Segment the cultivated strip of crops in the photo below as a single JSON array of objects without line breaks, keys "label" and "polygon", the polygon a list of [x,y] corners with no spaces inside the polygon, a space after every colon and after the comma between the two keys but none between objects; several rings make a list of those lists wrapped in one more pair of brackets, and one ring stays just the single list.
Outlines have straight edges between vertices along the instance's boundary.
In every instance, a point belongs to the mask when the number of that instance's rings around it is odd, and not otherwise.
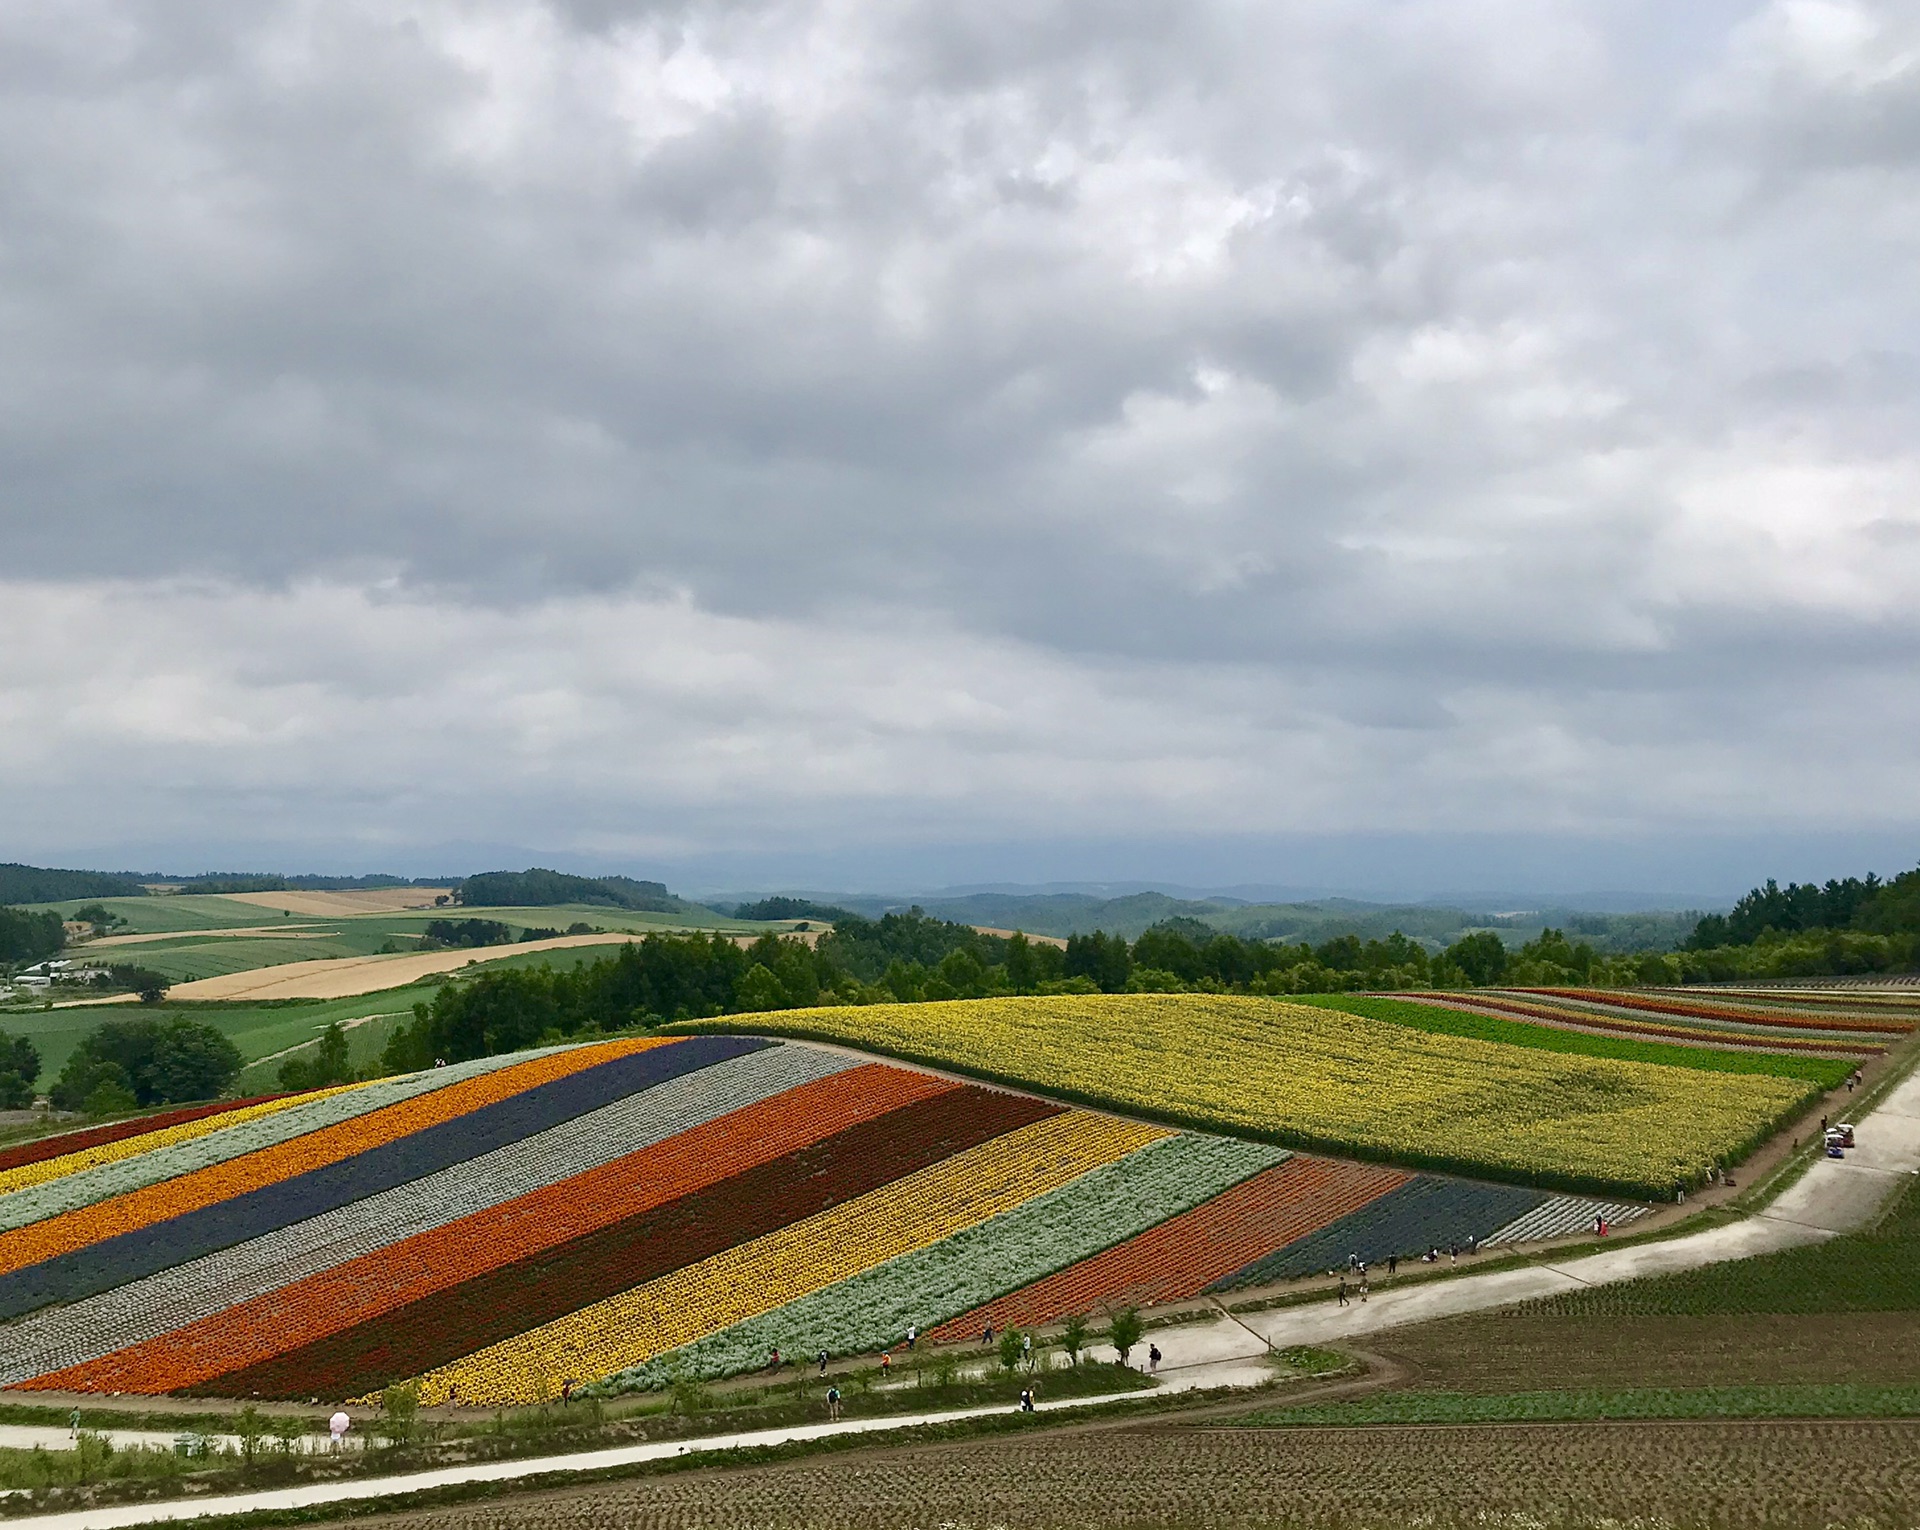
[{"label": "cultivated strip of crops", "polygon": [[[1829,1019],[1785,1013],[1769,1008],[1712,1003],[1622,990],[1596,990],[1549,988],[1522,988],[1516,992],[1609,1005],[1661,1014],[1718,1019],[1790,1028],[1811,1029],[1835,1029]],[[1849,1017],[1845,1029],[1896,1035],[1911,1033],[1916,1024],[1911,1020]]]},{"label": "cultivated strip of crops", "polygon": [[1382,1263],[1391,1256],[1414,1257],[1436,1248],[1464,1247],[1540,1207],[1549,1197],[1514,1187],[1419,1176],[1348,1215],[1253,1262],[1216,1283],[1214,1289],[1229,1289],[1290,1279],[1343,1266],[1353,1254],[1369,1264]]},{"label": "cultivated strip of crops", "polygon": [[418,1379],[423,1401],[443,1402],[455,1386],[461,1399],[478,1402],[520,1401],[554,1395],[568,1377],[582,1380],[633,1367],[658,1354],[975,1225],[1166,1134],[1155,1129],[1085,1112],[1073,1112],[1028,1126],[821,1213],[487,1349]]},{"label": "cultivated strip of crops", "polygon": [[468,1081],[269,1150],[0,1238],[0,1258],[35,1248],[40,1258],[0,1276],[0,1316],[15,1316],[52,1302],[69,1302],[236,1244],[441,1170],[600,1107],[634,1090],[728,1054],[767,1044],[733,1037],[733,1048],[640,1047],[630,1042],[580,1049]]},{"label": "cultivated strip of crops", "polygon": [[989,1322],[997,1329],[1041,1326],[1112,1303],[1161,1304],[1193,1296],[1260,1258],[1356,1210],[1408,1181],[1406,1173],[1374,1165],[1346,1164],[1296,1155],[1210,1200],[1095,1255],[980,1306],[934,1328],[930,1338],[955,1342],[979,1335]]},{"label": "cultivated strip of crops", "polygon": [[1603,1218],[1610,1227],[1624,1224],[1647,1215],[1647,1207],[1622,1203],[1605,1203],[1577,1197],[1555,1197],[1482,1239],[1484,1245],[1502,1245],[1561,1237],[1591,1229],[1597,1217]]},{"label": "cultivated strip of crops", "polygon": [[1428,1031],[1358,1015],[1249,997],[1145,994],[1035,997],[800,1010],[690,1024],[687,1029],[742,1030],[825,1037],[1169,1121],[1351,1155],[1511,1178],[1545,1187],[1653,1197],[1703,1182],[1713,1166],[1738,1161],[1816,1090],[1811,1081],[1576,1056]]},{"label": "cultivated strip of crops", "polygon": [[[851,1123],[776,1157],[757,1159],[750,1121],[729,1118],[727,1139],[711,1144],[686,1143],[684,1150],[649,1165],[632,1198],[633,1212],[590,1231],[488,1270],[472,1241],[452,1252],[457,1267],[476,1273],[316,1342],[206,1384],[209,1391],[294,1395],[318,1376],[337,1394],[406,1378],[533,1329],[832,1207],[1023,1125],[1061,1114],[1061,1106],[981,1090],[947,1086],[921,1089],[894,1108]],[[839,1116],[835,1101],[817,1101],[794,1112],[803,1121]]]},{"label": "cultivated strip of crops", "polygon": [[[158,1134],[171,1128],[280,1102],[291,1104],[313,1095],[273,1094],[174,1109],[76,1131],[63,1132],[0,1151],[0,1195],[34,1180],[5,1178],[5,1174],[19,1168],[61,1158],[79,1159],[86,1151],[138,1137],[152,1139],[118,1154],[97,1159],[95,1163],[148,1150],[159,1143]],[[76,1172],[90,1164],[78,1162],[64,1172]],[[214,1131],[228,1122],[219,1122],[207,1128]]]},{"label": "cultivated strip of crops", "polygon": [[[127,1197],[139,1191],[217,1165],[498,1070],[518,1066],[551,1053],[539,1052],[487,1058],[392,1079],[292,1096],[248,1113],[244,1120],[216,1118],[206,1133],[157,1143],[121,1160],[92,1165],[50,1183],[38,1184],[0,1196],[0,1231],[17,1229],[113,1198]],[[0,1268],[18,1268],[0,1256]],[[8,1241],[0,1236],[0,1250]]]},{"label": "cultivated strip of crops", "polygon": [[1567,1001],[1549,1003],[1478,993],[1420,998],[1419,1002],[1474,1012],[1485,1011],[1542,1020],[1555,1025],[1571,1025],[1623,1035],[1674,1039],[1683,1043],[1704,1046],[1750,1048],[1773,1053],[1804,1052],[1875,1057],[1886,1050],[1881,1044],[1839,1031],[1815,1037],[1802,1035],[1784,1036],[1777,1031],[1753,1027],[1741,1028],[1730,1022],[1704,1021],[1687,1024],[1633,1017],[1619,1012]]},{"label": "cultivated strip of crops", "polygon": [[345,1094],[361,1086],[347,1085],[309,1093],[273,1097],[229,1111],[193,1113],[183,1121],[140,1134],[128,1134],[67,1154],[40,1158],[0,1173],[0,1195],[12,1196],[31,1187],[71,1181],[37,1198],[22,1197],[0,1203],[10,1214],[39,1201],[54,1201],[92,1188],[103,1179],[95,1171],[160,1150],[201,1142],[241,1124],[309,1106],[317,1101]]},{"label": "cultivated strip of crops", "polygon": [[[344,1396],[456,1361],[479,1347],[501,1342],[883,1184],[1059,1109],[890,1072],[891,1077],[806,1087],[724,1119],[723,1134],[701,1127],[599,1173],[575,1192],[541,1193],[288,1291],[207,1337],[176,1335],[149,1357],[162,1374],[179,1375],[184,1358],[198,1356],[206,1376],[174,1385],[225,1395],[297,1396],[317,1384]],[[290,1319],[282,1336],[251,1340],[255,1353],[215,1366],[233,1347],[235,1326],[259,1331],[280,1310]],[[561,1210],[563,1193],[584,1209]]]},{"label": "cultivated strip of crops", "polygon": [[[777,1046],[699,1068],[468,1161],[78,1302],[36,1314],[7,1329],[0,1385],[16,1385],[54,1371],[40,1386],[77,1390],[168,1391],[249,1362],[232,1353],[248,1337],[272,1353],[295,1344],[302,1316],[345,1321],[344,1290],[329,1299],[316,1290],[291,1303],[263,1302],[258,1313],[239,1309],[303,1280],[564,1181],[571,1181],[561,1203],[592,1195],[595,1213],[608,1209],[599,1185],[582,1180],[592,1171],[738,1108],[856,1066],[854,1060],[803,1047]],[[206,1339],[223,1340],[214,1370],[199,1352]],[[211,1333],[181,1332],[204,1325]]]},{"label": "cultivated strip of crops", "polygon": [[[1799,1055],[1793,1046],[1772,1045],[1765,1050],[1734,1050],[1682,1043],[1693,1038],[1688,1027],[1671,1028],[1689,1034],[1669,1040],[1669,1029],[1654,1022],[1638,1022],[1624,1032],[1604,1019],[1578,1019],[1545,1005],[1518,1010],[1519,1019],[1502,1012],[1512,1000],[1493,1005],[1478,990],[1472,994],[1340,995],[1306,996],[1300,1002],[1320,1008],[1365,1016],[1432,1033],[1454,1035],[1547,1051],[1717,1072],[1752,1074],[1804,1080],[1829,1088],[1843,1080],[1857,1065],[1853,1060]],[[1577,1030],[1559,1024],[1534,1021],[1577,1023],[1586,1028]]]},{"label": "cultivated strip of crops", "polygon": [[1183,1134],[1144,1145],[1138,1151],[944,1239],[713,1334],[610,1378],[604,1388],[614,1392],[657,1388],[677,1376],[721,1377],[759,1368],[775,1346],[791,1354],[871,1352],[897,1341],[909,1325],[970,1308],[1012,1284],[1034,1281],[1179,1213],[1274,1165],[1280,1150],[1227,1139]]}]

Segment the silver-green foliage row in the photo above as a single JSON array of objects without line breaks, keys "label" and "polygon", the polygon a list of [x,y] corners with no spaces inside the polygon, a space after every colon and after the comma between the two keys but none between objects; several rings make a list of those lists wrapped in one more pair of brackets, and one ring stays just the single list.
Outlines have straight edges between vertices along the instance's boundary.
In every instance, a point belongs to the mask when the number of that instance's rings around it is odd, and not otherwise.
[{"label": "silver-green foliage row", "polygon": [[1145,1231],[1289,1157],[1285,1150],[1228,1138],[1183,1133],[1165,1138],[955,1235],[650,1360],[603,1383],[609,1393],[661,1388],[680,1378],[717,1378],[758,1368],[776,1345],[785,1353],[810,1354],[822,1348],[841,1354],[873,1351],[899,1340],[909,1322],[928,1329]]}]

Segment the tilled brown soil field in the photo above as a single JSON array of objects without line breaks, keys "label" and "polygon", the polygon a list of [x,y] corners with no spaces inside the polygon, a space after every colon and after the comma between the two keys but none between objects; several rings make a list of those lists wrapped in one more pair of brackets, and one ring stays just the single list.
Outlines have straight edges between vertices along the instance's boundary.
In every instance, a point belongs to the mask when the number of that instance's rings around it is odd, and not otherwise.
[{"label": "tilled brown soil field", "polygon": [[1642,1316],[1608,1322],[1532,1313],[1488,1313],[1418,1325],[1377,1336],[1369,1347],[1405,1368],[1396,1388],[1484,1393],[1583,1388],[1672,1387],[1839,1382],[1900,1384],[1920,1382],[1920,1312],[1799,1315]]},{"label": "tilled brown soil field", "polygon": [[934,1530],[941,1526],[1041,1530],[1117,1526],[1380,1527],[1406,1524],[1580,1526],[1627,1519],[1642,1525],[1737,1527],[1909,1526],[1920,1520],[1920,1422],[1808,1422],[1781,1421],[1275,1430],[1169,1427],[1079,1432],[894,1451],[866,1451],[762,1469],[695,1472],[383,1518],[382,1523],[414,1530]]}]

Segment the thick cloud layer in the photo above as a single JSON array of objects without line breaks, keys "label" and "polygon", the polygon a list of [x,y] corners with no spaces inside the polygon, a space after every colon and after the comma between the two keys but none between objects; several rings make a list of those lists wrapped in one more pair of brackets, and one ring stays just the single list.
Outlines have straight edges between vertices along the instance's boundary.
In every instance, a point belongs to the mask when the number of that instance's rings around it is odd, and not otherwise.
[{"label": "thick cloud layer", "polygon": [[1911,7],[1830,0],[1683,7],[1500,0],[1378,6],[665,4],[631,0],[356,4],[26,0],[0,14],[0,836],[22,848],[254,845],[399,866],[439,845],[504,842],[643,863],[871,844],[1518,832],[1578,837],[1883,831],[1897,861],[1919,827],[1920,293],[1920,26]]}]

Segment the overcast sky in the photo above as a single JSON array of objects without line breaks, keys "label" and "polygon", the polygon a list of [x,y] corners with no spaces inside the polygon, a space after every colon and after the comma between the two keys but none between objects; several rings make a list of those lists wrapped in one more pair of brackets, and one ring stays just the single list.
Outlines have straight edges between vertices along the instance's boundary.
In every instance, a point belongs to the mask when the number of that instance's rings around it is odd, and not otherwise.
[{"label": "overcast sky", "polygon": [[1920,8],[1839,0],[1204,4],[1204,0],[822,3],[0,0],[0,859],[192,869],[466,870],[518,855],[696,883],[830,885],[1132,877],[1380,888],[1658,886],[1693,891],[1920,861]]}]

